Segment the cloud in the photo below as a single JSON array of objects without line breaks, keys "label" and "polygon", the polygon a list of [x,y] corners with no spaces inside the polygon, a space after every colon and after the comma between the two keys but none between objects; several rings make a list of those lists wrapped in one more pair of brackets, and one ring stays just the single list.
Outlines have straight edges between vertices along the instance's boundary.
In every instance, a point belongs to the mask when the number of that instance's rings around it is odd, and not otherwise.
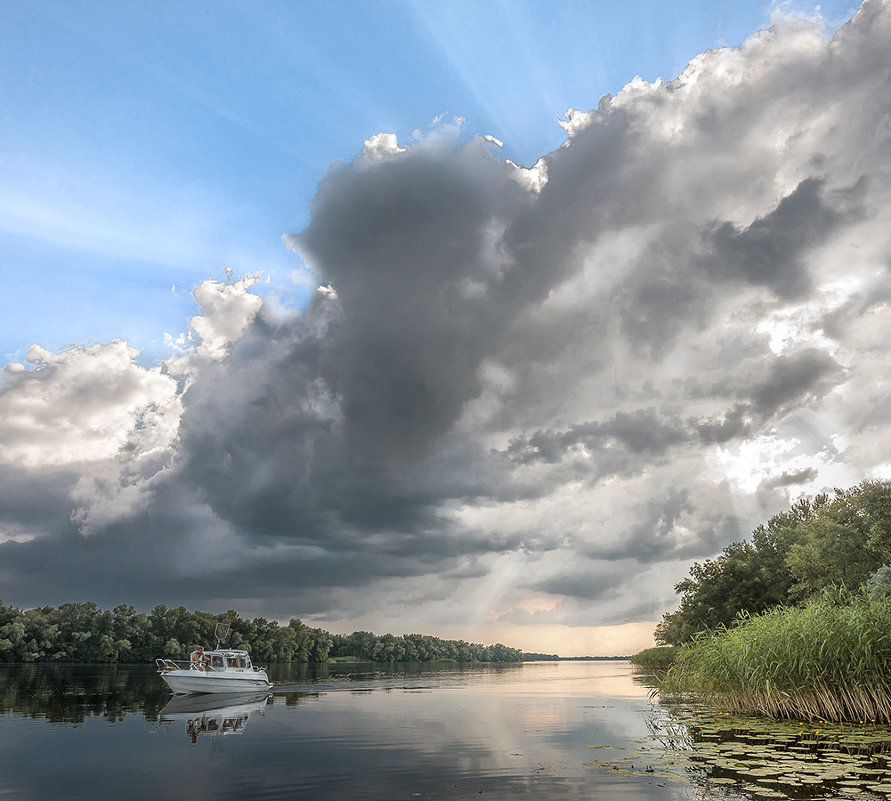
[{"label": "cloud", "polygon": [[245,330],[263,304],[259,298],[245,291],[260,280],[260,275],[244,276],[237,281],[231,281],[232,268],[227,268],[230,280],[226,283],[206,281],[195,290],[194,295],[202,313],[191,320],[191,328],[200,339],[199,352],[211,358],[220,358],[226,355],[232,344],[242,338]]},{"label": "cloud", "polygon": [[814,21],[782,19],[738,48],[703,53],[671,83],[635,81],[588,112],[568,112],[565,144],[527,170],[499,160],[485,139],[441,133],[401,147],[394,135],[378,134],[352,162],[334,164],[316,192],[307,229],[284,238],[321,286],[304,312],[283,315],[251,293],[255,277],[204,284],[195,291],[201,309],[182,353],[153,369],[140,368],[124,342],[54,353],[35,349],[32,370],[9,365],[0,384],[5,502],[0,531],[5,597],[20,604],[56,602],[74,597],[243,608],[274,616],[301,615],[344,626],[373,617],[381,630],[452,630],[455,625],[603,626],[659,618],[690,561],[710,557],[801,494],[859,480],[889,467],[881,445],[889,434],[886,334],[891,315],[891,147],[887,133],[891,5],[870,1],[830,42]]},{"label": "cloud", "polygon": [[[169,439],[169,434],[160,430],[161,420],[151,413],[175,401],[175,384],[158,370],[144,370],[134,364],[136,352],[119,339],[111,344],[69,349],[56,354],[34,345],[29,351],[28,360],[36,368],[31,370],[16,369],[8,378],[5,390],[0,398],[0,435],[4,444],[2,458],[8,463],[29,469],[52,465],[68,465],[93,462],[110,457],[127,446],[129,437]],[[147,410],[138,421],[133,418],[136,408]]]},{"label": "cloud", "polygon": [[837,223],[837,212],[823,203],[819,195],[820,180],[807,178],[779,202],[777,207],[741,230],[729,222],[721,223],[711,234],[713,254],[711,264],[728,278],[738,278],[748,283],[769,286],[781,297],[792,297],[806,293],[809,276],[801,257],[804,251],[817,245],[830,236]]}]

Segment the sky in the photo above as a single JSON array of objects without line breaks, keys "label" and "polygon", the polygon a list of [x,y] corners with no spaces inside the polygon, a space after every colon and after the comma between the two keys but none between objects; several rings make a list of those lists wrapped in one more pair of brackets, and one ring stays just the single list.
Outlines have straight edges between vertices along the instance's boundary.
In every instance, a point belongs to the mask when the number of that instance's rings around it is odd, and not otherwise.
[{"label": "sky", "polygon": [[339,632],[423,633],[564,655],[629,653],[646,645],[692,562],[708,559],[802,496],[891,474],[887,334],[891,320],[891,3],[629,2],[499,2],[104,3],[5,3],[0,12],[0,269],[5,288],[0,332],[0,600],[21,607],[89,600],[151,609],[156,603],[306,622]]}]

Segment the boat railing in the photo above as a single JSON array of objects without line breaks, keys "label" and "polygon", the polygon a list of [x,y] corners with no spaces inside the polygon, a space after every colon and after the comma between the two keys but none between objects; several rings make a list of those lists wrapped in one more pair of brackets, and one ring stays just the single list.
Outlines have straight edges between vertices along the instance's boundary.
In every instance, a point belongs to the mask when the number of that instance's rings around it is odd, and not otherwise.
[{"label": "boat railing", "polygon": [[[178,670],[192,670],[202,672],[225,672],[233,667],[219,666],[213,666],[208,663],[199,663],[186,660],[175,660],[167,658],[156,658],[155,662],[160,673]],[[266,673],[267,668],[251,665],[251,667],[236,668],[236,670],[240,670],[245,672]]]},{"label": "boat railing", "polygon": [[155,662],[160,672],[165,672],[177,670],[193,670],[203,672],[215,672],[219,670],[223,670],[223,668],[217,668],[205,663],[198,663],[187,660],[182,660],[178,661],[167,658],[156,658]]}]

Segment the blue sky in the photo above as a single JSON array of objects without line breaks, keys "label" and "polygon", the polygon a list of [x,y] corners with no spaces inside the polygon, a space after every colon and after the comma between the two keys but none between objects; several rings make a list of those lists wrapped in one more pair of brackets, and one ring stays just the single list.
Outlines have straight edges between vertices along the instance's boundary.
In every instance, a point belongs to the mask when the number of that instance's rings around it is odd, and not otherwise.
[{"label": "blue sky", "polygon": [[[0,324],[0,358],[23,361],[32,342],[53,349],[127,338],[148,365],[169,354],[162,335],[184,332],[196,308],[190,293],[205,277],[221,278],[227,265],[238,274],[263,271],[259,293],[273,292],[287,304],[303,304],[306,292],[291,280],[300,260],[281,246],[280,235],[305,228],[316,186],[333,161],[353,159],[369,136],[384,131],[396,133],[401,143],[443,121],[463,118],[463,135],[492,134],[504,142],[503,155],[528,166],[563,142],[566,134],[554,121],[570,107],[590,110],[606,92],[615,94],[633,77],[672,79],[699,52],[719,45],[738,45],[749,33],[768,24],[777,6],[761,2],[495,2],[317,2],[207,3],[55,2],[5,3],[0,11],[0,170],[0,260],[7,300]],[[837,0],[819,6],[830,31],[854,11],[851,3]],[[812,15],[816,5],[799,2],[778,7]]]}]

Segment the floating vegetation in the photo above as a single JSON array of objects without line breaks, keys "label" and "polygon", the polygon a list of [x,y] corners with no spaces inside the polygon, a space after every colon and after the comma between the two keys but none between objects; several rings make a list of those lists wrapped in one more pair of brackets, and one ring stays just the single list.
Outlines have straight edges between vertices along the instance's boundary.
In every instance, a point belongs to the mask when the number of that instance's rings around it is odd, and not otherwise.
[{"label": "floating vegetation", "polygon": [[656,707],[648,723],[652,735],[646,743],[622,747],[604,744],[587,746],[601,757],[585,765],[618,776],[641,779],[656,783],[685,782],[703,785],[713,798],[780,799],[891,799],[891,727],[873,724],[858,726],[820,721],[793,721],[718,713],[694,706]]}]

